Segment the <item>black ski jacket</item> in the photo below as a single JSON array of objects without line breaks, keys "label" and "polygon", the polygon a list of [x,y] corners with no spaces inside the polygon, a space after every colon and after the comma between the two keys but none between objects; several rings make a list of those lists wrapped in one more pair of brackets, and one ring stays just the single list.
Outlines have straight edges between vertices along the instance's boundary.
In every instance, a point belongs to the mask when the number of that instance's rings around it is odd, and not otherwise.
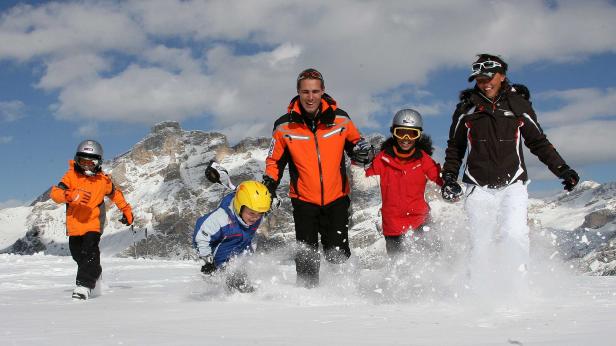
[{"label": "black ski jacket", "polygon": [[501,88],[502,92],[493,101],[484,96],[477,87],[463,91],[453,116],[442,174],[451,173],[457,176],[464,157],[468,150],[463,178],[463,182],[491,188],[499,188],[520,180],[525,182],[528,178],[522,150],[521,141],[523,137],[525,145],[558,177],[558,168],[566,164],[542,131],[530,102],[525,98],[524,94],[504,82]]}]

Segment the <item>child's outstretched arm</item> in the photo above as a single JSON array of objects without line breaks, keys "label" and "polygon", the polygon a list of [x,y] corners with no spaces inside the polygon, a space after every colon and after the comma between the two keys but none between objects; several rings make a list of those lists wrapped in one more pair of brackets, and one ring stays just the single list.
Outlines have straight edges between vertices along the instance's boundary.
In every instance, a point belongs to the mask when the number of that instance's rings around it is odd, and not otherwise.
[{"label": "child's outstretched arm", "polygon": [[126,225],[131,225],[133,222],[133,217],[132,208],[130,204],[126,200],[121,190],[115,186],[112,182],[110,182],[111,186],[111,191],[107,195],[122,212],[123,216],[119,221]]},{"label": "child's outstretched arm", "polygon": [[437,184],[439,186],[443,186],[443,181],[440,175],[441,169],[440,164],[436,163],[429,155],[426,154],[422,156],[422,166],[424,167],[424,171],[426,175],[426,177]]}]

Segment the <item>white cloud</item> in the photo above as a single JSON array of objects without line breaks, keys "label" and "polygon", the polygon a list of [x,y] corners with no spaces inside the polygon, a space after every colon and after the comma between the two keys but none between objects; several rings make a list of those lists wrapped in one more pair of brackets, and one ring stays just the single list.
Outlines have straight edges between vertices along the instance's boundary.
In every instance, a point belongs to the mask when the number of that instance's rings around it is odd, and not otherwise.
[{"label": "white cloud", "polygon": [[616,162],[616,155],[614,133],[616,133],[616,120],[593,120],[589,121],[576,122],[569,125],[551,128],[547,132],[548,138],[567,162],[572,162],[572,164],[586,164],[602,162]]},{"label": "white cloud", "polygon": [[[247,2],[154,0],[109,3],[97,1],[87,1],[14,7],[0,18],[0,59],[42,62],[46,68],[38,84],[42,89],[58,91],[56,114],[63,119],[111,120],[148,123],[169,119],[179,120],[206,115],[214,120],[213,128],[229,128],[235,123],[263,124],[261,136],[269,134],[272,119],[284,112],[288,101],[295,93],[295,75],[305,67],[313,66],[324,72],[327,90],[362,128],[374,126],[374,115],[395,108],[377,95],[409,84],[419,91],[433,71],[468,65],[475,53],[483,51],[499,52],[508,59],[514,69],[536,61],[547,63],[576,61],[590,55],[616,51],[616,6],[605,1],[563,2],[520,1],[516,2],[479,0],[469,1],[312,1],[309,6],[281,0]],[[441,113],[446,104],[418,99],[417,104],[426,115]],[[476,23],[478,8],[484,21]]]},{"label": "white cloud", "polygon": [[112,51],[131,51],[137,53],[146,41],[145,33],[128,13],[123,13],[120,8],[101,1],[83,1],[85,2],[51,3],[36,7],[19,5],[6,12],[0,19],[0,49],[0,59],[5,58],[16,59],[21,61],[39,57],[89,53],[97,52],[102,53]]},{"label": "white cloud", "polygon": [[[553,145],[566,162],[580,173],[583,171],[584,166],[599,163],[612,163],[616,161],[616,152],[614,148],[615,143],[613,134],[616,133],[616,120],[593,120],[569,125],[551,128],[546,131],[548,138]],[[558,179],[536,157],[529,152],[527,148],[524,148],[524,156],[531,180],[541,180]]]},{"label": "white cloud", "polygon": [[10,101],[0,101],[0,121],[10,122],[18,120],[24,116],[25,106],[23,102],[18,100],[14,100]]},{"label": "white cloud", "polygon": [[[616,162],[616,156],[614,136],[616,129],[616,88],[601,89],[597,88],[575,89],[543,92],[537,95],[538,99],[547,100],[556,99],[563,105],[558,108],[548,111],[538,111],[538,118],[550,141],[570,166],[578,166],[606,162]],[[546,168],[537,169],[541,179],[553,176]],[[544,166],[537,160],[532,158],[529,165],[540,167]],[[526,156],[533,156],[528,152]]]},{"label": "white cloud", "polygon": [[553,98],[563,101],[566,105],[556,110],[541,113],[540,119],[542,124],[547,125],[558,125],[584,122],[588,120],[599,118],[612,117],[616,116],[616,88],[608,88],[604,90],[595,88],[585,88],[583,89],[574,89],[562,91],[552,91],[541,93],[539,97],[548,99]]},{"label": "white cloud", "polygon": [[12,136],[0,136],[0,144],[6,144],[12,142],[13,138]]},{"label": "white cloud", "polygon": [[93,54],[75,54],[77,55],[64,56],[48,60],[46,65],[47,69],[37,86],[43,89],[48,90],[67,87],[75,83],[82,83],[95,80],[99,78],[99,73],[109,69],[111,64],[100,56]]},{"label": "white cloud", "polygon": [[221,93],[213,89],[209,81],[201,75],[194,75],[176,74],[160,68],[143,68],[133,64],[119,74],[112,77],[74,85],[69,85],[60,92],[58,105],[56,111],[61,118],[84,118],[94,121],[110,120],[151,123],[167,119],[174,119],[179,120],[202,113],[209,108],[208,102]]},{"label": "white cloud", "polygon": [[76,132],[75,135],[81,138],[94,138],[99,132],[98,125],[95,123],[89,123],[79,127]]}]

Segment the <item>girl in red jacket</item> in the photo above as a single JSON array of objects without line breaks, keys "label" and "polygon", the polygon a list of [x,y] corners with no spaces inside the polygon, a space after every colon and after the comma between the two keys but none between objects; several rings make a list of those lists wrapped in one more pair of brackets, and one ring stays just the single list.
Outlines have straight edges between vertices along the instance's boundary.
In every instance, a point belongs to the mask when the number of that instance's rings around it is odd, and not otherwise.
[{"label": "girl in red jacket", "polygon": [[366,171],[366,176],[380,175],[380,185],[382,197],[382,228],[386,243],[386,248],[388,255],[393,256],[402,252],[404,248],[404,239],[409,231],[414,232],[421,232],[420,227],[425,224],[429,216],[430,208],[424,197],[426,183],[429,178],[441,187],[443,183],[440,177],[440,167],[431,157],[433,150],[430,137],[423,133],[423,123],[421,115],[413,109],[404,109],[396,112],[390,129],[392,136],[383,143],[381,150],[376,156],[372,164]]}]

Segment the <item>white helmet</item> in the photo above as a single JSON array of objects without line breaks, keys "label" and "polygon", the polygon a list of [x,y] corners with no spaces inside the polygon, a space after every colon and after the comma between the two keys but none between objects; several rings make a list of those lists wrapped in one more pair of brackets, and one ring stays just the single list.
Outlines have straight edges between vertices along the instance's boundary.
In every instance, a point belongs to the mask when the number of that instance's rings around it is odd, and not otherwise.
[{"label": "white helmet", "polygon": [[103,158],[103,149],[101,145],[96,141],[92,140],[83,140],[78,146],[74,158],[76,167],[80,172],[90,176],[94,175],[101,170],[101,166]]}]

